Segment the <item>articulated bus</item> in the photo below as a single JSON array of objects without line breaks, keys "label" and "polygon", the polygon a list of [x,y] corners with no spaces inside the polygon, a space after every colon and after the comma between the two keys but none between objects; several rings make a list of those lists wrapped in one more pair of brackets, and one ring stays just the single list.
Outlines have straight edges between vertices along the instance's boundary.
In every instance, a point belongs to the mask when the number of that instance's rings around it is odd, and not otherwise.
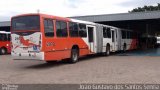
[{"label": "articulated bus", "polygon": [[9,53],[11,53],[10,40],[10,32],[2,31],[0,31],[0,54],[3,55]]},{"label": "articulated bus", "polygon": [[13,57],[14,55],[14,59],[20,59],[43,60],[47,62],[50,62],[56,60],[60,60],[68,58],[71,58],[67,60],[69,60],[72,64],[73,63],[77,62],[79,57],[86,55],[92,54],[103,53],[107,56],[111,53],[109,52],[114,52],[122,50],[129,50],[136,49],[137,47],[138,39],[137,41],[136,35],[131,35],[134,33],[133,31],[125,30],[110,26],[106,25],[99,24],[91,22],[84,21],[67,18],[60,17],[42,14],[23,14],[25,15],[21,15],[13,17],[12,16],[11,25],[11,29],[12,35],[11,33],[12,41],[11,39],[12,45],[12,51],[11,53]]}]

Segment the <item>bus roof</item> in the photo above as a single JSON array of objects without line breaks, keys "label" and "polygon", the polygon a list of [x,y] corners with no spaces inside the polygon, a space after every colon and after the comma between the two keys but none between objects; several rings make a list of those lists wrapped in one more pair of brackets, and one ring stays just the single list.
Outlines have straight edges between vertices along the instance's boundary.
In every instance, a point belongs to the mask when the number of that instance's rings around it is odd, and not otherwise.
[{"label": "bus roof", "polygon": [[42,17],[50,18],[55,19],[55,18],[59,20],[70,21],[70,19],[65,17],[61,17],[57,16],[44,14],[40,13],[27,13],[29,14],[24,14],[18,15],[11,17],[14,18],[24,16],[25,16],[38,15]]},{"label": "bus roof", "polygon": [[81,23],[86,24],[95,25],[97,24],[92,22],[80,20],[72,19],[70,20],[73,22]]}]

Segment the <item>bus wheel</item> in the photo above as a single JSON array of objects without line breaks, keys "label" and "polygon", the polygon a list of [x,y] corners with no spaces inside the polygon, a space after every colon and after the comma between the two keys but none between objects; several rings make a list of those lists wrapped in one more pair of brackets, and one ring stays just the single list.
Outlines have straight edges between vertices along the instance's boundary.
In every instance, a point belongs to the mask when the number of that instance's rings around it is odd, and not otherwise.
[{"label": "bus wheel", "polygon": [[110,46],[108,45],[107,44],[106,49],[105,56],[109,56],[110,54]]},{"label": "bus wheel", "polygon": [[0,48],[0,54],[2,55],[7,54],[7,50],[4,48]]},{"label": "bus wheel", "polygon": [[70,63],[76,63],[78,60],[79,55],[78,50],[79,49],[73,49],[72,48],[71,53]]}]

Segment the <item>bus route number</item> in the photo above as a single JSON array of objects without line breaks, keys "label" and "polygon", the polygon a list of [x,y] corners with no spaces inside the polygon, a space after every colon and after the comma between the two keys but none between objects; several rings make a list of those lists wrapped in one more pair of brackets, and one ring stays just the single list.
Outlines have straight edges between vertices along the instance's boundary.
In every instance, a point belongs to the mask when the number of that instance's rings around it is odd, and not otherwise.
[{"label": "bus route number", "polygon": [[55,43],[53,42],[47,42],[46,45],[49,46],[55,46]]}]

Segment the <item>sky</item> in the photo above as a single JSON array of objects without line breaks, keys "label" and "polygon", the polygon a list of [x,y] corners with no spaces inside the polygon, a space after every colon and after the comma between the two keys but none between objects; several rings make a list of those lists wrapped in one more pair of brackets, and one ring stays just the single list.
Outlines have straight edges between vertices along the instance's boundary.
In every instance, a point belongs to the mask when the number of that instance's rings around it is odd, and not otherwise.
[{"label": "sky", "polygon": [[9,21],[11,17],[16,15],[30,13],[37,13],[38,11],[41,13],[52,15],[60,16],[64,17],[81,16],[90,15],[109,14],[122,13],[126,13],[130,10],[137,7],[141,7],[145,5],[157,5],[157,3],[160,3],[160,0],[0,0],[1,1],[0,6],[0,21]]}]

